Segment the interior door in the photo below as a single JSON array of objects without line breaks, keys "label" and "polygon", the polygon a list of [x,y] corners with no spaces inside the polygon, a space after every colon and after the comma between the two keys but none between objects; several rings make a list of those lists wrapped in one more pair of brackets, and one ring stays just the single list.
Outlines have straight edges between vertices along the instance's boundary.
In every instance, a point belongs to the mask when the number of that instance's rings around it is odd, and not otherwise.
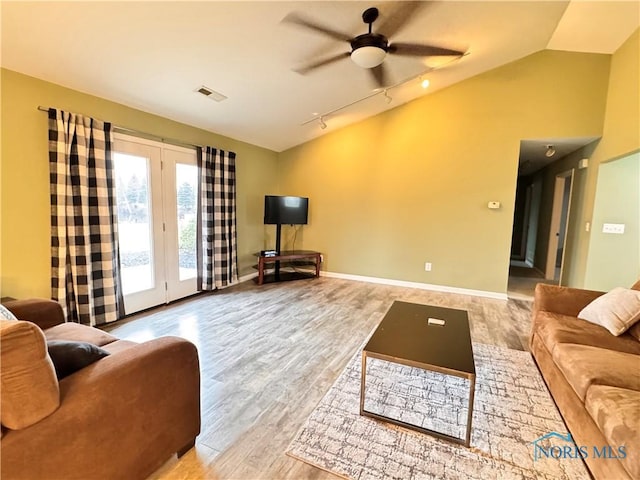
[{"label": "interior door", "polygon": [[116,176],[116,185],[121,273],[125,312],[129,314],[178,299],[196,293],[196,219],[197,171],[195,150],[170,145],[120,134],[115,134],[114,139],[114,164]]},{"label": "interior door", "polygon": [[554,280],[561,284],[561,280],[564,267],[565,251],[566,245],[566,232],[569,221],[570,207],[573,185],[574,169],[570,170],[556,176],[554,190],[550,232],[547,255],[547,263],[545,273],[545,278],[549,280]]},{"label": "interior door", "polygon": [[529,210],[525,257],[525,261],[528,265],[533,266],[535,262],[535,257],[539,219],[540,205],[541,202],[542,184],[540,180],[535,180],[531,185],[531,201]]}]

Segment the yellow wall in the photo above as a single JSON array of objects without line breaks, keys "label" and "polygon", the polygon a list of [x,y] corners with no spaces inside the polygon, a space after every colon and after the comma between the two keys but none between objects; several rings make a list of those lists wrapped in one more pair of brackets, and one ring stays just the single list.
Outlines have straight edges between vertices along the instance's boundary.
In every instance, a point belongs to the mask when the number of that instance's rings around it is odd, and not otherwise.
[{"label": "yellow wall", "polygon": [[[602,133],[611,56],[550,51],[543,51],[460,83],[351,126],[346,127],[280,154],[279,171],[280,193],[310,196],[310,224],[304,228],[304,247],[322,251],[325,255],[325,269],[334,272],[426,283],[502,293],[506,292],[519,147],[520,140],[532,138],[598,136]],[[488,201],[500,201],[503,207],[497,211],[487,209]],[[433,262],[433,271],[424,272],[425,261]]]},{"label": "yellow wall", "polygon": [[165,138],[170,138],[193,144],[208,145],[237,152],[237,190],[239,262],[241,275],[252,272],[252,253],[263,248],[263,195],[274,192],[276,184],[277,153],[170,120],[4,69],[1,70],[1,110],[2,130],[0,272],[2,295],[20,298],[36,296],[50,297],[50,230],[48,144],[47,114],[36,109],[40,105],[81,113],[111,122],[115,125],[127,127]]},{"label": "yellow wall", "polygon": [[[591,220],[593,215],[599,164],[636,152],[640,147],[640,78],[640,28],[612,55],[603,137],[590,160],[585,195],[584,209],[581,213],[582,225]],[[588,233],[582,228],[576,254],[579,260],[573,273],[574,285],[580,287],[590,287],[585,282],[587,259],[591,253],[589,249],[589,240],[592,233]],[[624,256],[626,252],[622,251],[618,255]]]},{"label": "yellow wall", "polygon": [[[613,56],[544,51],[486,73],[279,154],[270,151],[3,69],[1,77],[2,106],[1,225],[0,263],[2,296],[49,296],[49,206],[46,114],[37,110],[38,105],[57,107],[107,120],[115,124],[190,143],[207,144],[238,153],[238,225],[240,274],[251,273],[252,252],[271,246],[273,232],[262,224],[263,194],[279,193],[310,196],[310,224],[301,229],[295,246],[321,250],[325,255],[325,269],[329,271],[505,293],[506,289],[519,144],[521,139],[552,137],[603,136],[591,159],[580,215],[581,224],[592,218],[598,164],[624,155],[640,148],[638,76],[639,36],[637,31]],[[570,274],[570,285],[582,286],[588,252],[588,233],[578,228]],[[490,199],[502,202],[502,209],[493,212],[485,206]],[[424,272],[424,261],[433,262],[433,272]]]}]

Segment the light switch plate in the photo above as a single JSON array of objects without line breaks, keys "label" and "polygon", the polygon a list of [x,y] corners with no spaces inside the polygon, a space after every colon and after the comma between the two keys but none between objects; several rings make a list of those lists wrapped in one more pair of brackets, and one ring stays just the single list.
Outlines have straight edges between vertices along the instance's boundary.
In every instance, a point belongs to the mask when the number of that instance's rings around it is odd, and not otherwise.
[{"label": "light switch plate", "polygon": [[603,225],[602,232],[605,233],[620,234],[624,234],[625,226],[625,224],[604,223]]}]

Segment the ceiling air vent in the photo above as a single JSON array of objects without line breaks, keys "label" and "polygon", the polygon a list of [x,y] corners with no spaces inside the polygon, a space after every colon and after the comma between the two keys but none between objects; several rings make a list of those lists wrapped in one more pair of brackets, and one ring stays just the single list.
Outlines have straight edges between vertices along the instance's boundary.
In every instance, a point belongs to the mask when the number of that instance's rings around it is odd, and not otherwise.
[{"label": "ceiling air vent", "polygon": [[211,89],[211,88],[205,86],[201,86],[195,91],[217,102],[220,102],[228,98],[224,95]]}]

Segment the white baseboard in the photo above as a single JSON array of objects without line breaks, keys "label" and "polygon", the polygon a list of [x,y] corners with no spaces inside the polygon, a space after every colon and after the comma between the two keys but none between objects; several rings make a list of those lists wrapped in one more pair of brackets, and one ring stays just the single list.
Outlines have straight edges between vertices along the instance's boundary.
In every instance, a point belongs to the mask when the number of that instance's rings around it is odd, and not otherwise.
[{"label": "white baseboard", "polygon": [[411,288],[441,292],[476,296],[507,301],[508,297],[506,293],[502,293],[469,289],[439,285],[413,282],[396,280],[376,277],[372,277],[348,274],[321,271],[321,276],[364,282]]},{"label": "white baseboard", "polygon": [[[426,290],[475,296],[503,300],[507,301],[508,297],[506,293],[502,293],[469,289],[416,282],[403,281],[376,277],[372,277],[349,274],[321,271],[320,275],[326,277],[387,285]],[[239,277],[239,283],[245,282],[253,279],[258,276],[257,271],[249,274]]]},{"label": "white baseboard", "polygon": [[245,275],[239,277],[238,282],[238,283],[242,283],[254,279],[252,278],[256,278],[258,276],[258,272],[252,272],[252,273]]}]

